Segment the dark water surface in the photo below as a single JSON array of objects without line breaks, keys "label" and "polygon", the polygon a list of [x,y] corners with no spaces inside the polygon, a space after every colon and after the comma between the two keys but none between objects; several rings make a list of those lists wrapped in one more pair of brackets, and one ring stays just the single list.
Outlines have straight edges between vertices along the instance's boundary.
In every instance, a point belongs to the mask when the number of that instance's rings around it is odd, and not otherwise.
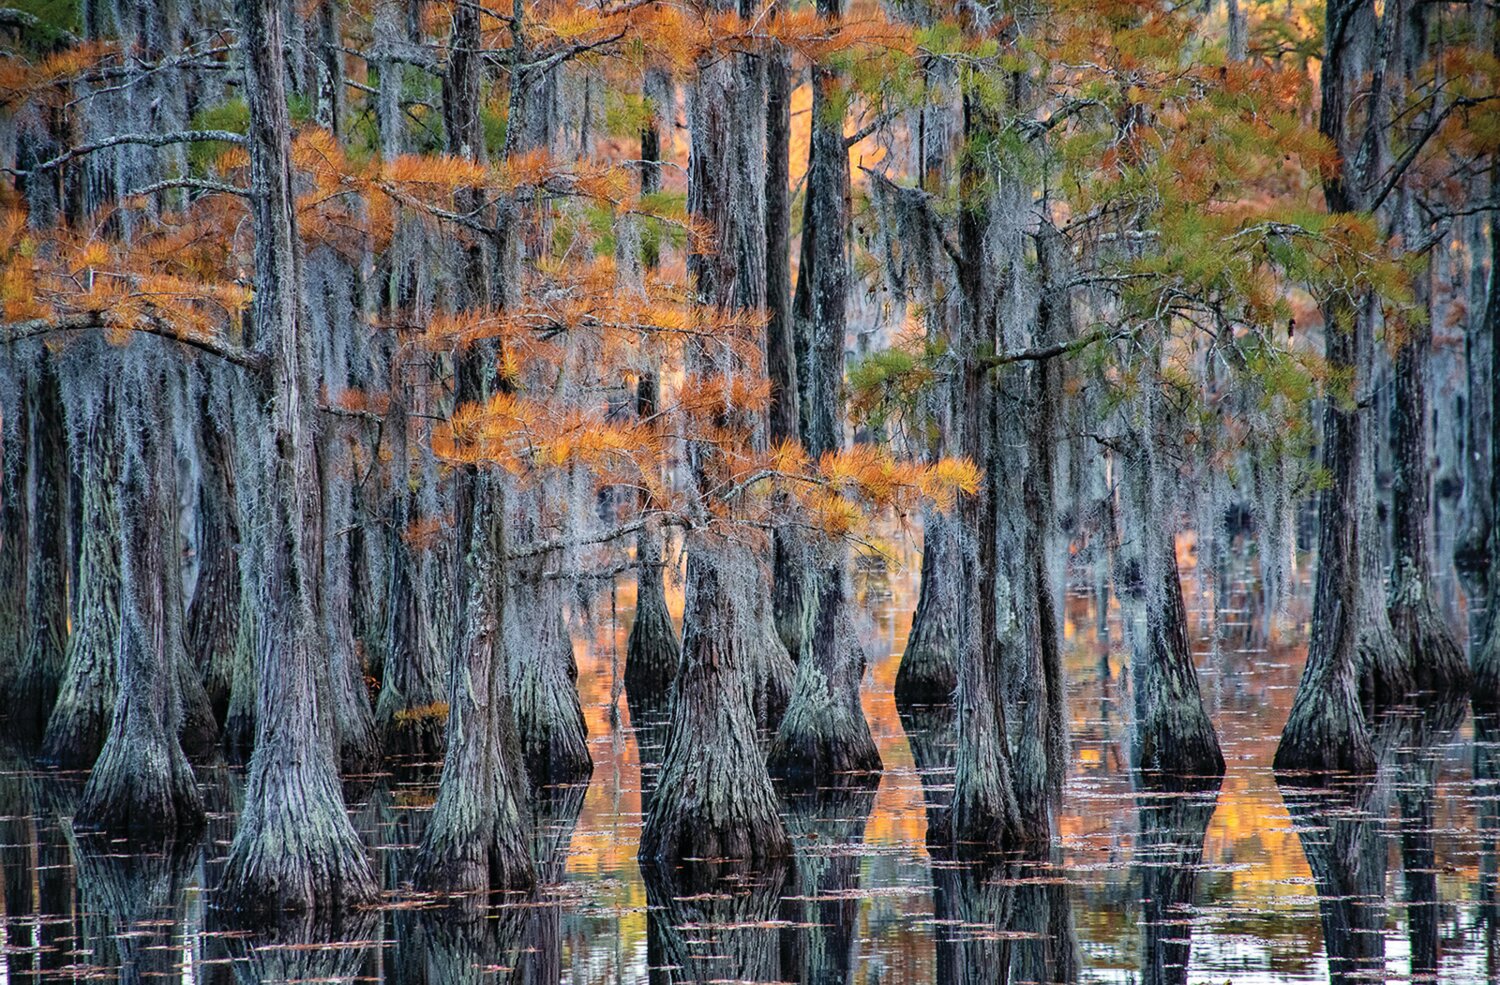
[{"label": "dark water surface", "polygon": [[929,796],[940,802],[952,780],[943,755],[953,739],[940,715],[920,715],[905,729],[890,695],[916,592],[914,570],[864,583],[870,663],[863,700],[887,768],[877,790],[790,808],[789,823],[801,853],[789,871],[730,881],[642,872],[634,859],[641,820],[641,760],[620,681],[628,616],[628,585],[578,624],[580,679],[596,770],[587,790],[558,791],[544,809],[536,845],[548,886],[482,920],[459,920],[401,892],[401,875],[433,799],[435,772],[416,766],[349,787],[350,806],[388,889],[387,905],[341,928],[337,942],[293,930],[276,939],[217,930],[209,896],[233,832],[239,778],[220,770],[206,794],[216,809],[204,841],[173,858],[128,856],[74,840],[68,825],[80,780],[32,772],[15,752],[0,767],[0,861],[5,915],[0,922],[0,983],[35,981],[227,982],[300,981],[585,983],[695,981],[858,983],[1048,981],[1182,983],[1427,980],[1500,981],[1494,898],[1500,803],[1500,735],[1480,736],[1464,710],[1411,712],[1382,728],[1383,770],[1369,788],[1329,793],[1278,789],[1269,767],[1305,657],[1306,591],[1274,620],[1259,612],[1253,585],[1229,580],[1219,606],[1187,576],[1204,692],[1222,739],[1229,773],[1216,794],[1155,794],[1133,787],[1128,769],[1129,691],[1118,626],[1098,620],[1091,589],[1070,595],[1066,628],[1073,757],[1054,864],[966,869],[932,860],[924,844]]}]

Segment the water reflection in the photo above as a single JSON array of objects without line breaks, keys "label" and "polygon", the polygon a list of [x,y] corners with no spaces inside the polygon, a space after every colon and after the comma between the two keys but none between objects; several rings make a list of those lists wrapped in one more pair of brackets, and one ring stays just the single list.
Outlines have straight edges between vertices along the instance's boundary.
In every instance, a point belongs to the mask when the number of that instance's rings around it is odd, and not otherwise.
[{"label": "water reflection", "polygon": [[136,859],[72,839],[69,824],[80,778],[36,772],[25,754],[0,751],[0,982],[170,980],[199,985],[277,981],[325,981],[606,985],[717,980],[875,985],[943,982],[1284,983],[1369,981],[1384,976],[1430,981],[1500,980],[1500,723],[1472,722],[1464,708],[1410,708],[1382,725],[1383,771],[1367,788],[1278,787],[1268,767],[1303,663],[1306,604],[1294,590],[1286,618],[1265,618],[1258,583],[1242,572],[1209,582],[1214,598],[1190,597],[1194,658],[1229,767],[1220,788],[1179,791],[1130,773],[1131,676],[1119,629],[1086,577],[1066,600],[1064,627],[1074,754],[1051,858],[957,867],[926,841],[952,796],[952,711],[944,706],[895,707],[893,685],[915,588],[915,572],[898,572],[871,598],[872,661],[863,702],[887,770],[876,789],[831,790],[785,808],[798,855],[787,866],[759,872],[707,867],[641,873],[634,854],[665,713],[632,699],[612,721],[629,613],[613,623],[605,606],[579,653],[580,688],[596,771],[587,787],[558,788],[538,807],[533,848],[542,869],[539,889],[486,910],[456,909],[412,894],[405,878],[431,809],[436,774],[428,764],[410,764],[345,789],[352,815],[387,890],[380,907],[335,929],[295,925],[257,936],[217,924],[209,889],[217,883],[242,794],[237,774],[220,769],[199,774],[211,815],[204,840],[179,852]]},{"label": "water reflection", "polygon": [[1203,861],[1205,837],[1217,804],[1220,785],[1216,782],[1185,789],[1162,783],[1144,789],[1137,798],[1140,835],[1135,858],[1141,886],[1142,925],[1142,981],[1147,985],[1183,985],[1188,981],[1194,927],[1197,922],[1195,905],[1198,877]]}]

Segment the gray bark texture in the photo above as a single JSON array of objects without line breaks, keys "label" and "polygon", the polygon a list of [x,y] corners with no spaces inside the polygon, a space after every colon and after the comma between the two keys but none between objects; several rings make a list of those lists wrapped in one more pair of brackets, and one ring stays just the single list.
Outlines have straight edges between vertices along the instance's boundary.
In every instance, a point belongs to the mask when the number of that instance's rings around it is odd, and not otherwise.
[{"label": "gray bark texture", "polygon": [[58,692],[64,664],[68,622],[67,576],[70,566],[67,499],[69,471],[65,413],[55,356],[44,352],[38,358],[34,378],[29,381],[27,418],[30,430],[28,440],[30,490],[27,517],[29,525],[27,540],[26,641],[11,697],[12,732],[30,742],[41,738]]},{"label": "gray bark texture", "polygon": [[75,454],[77,458],[75,493],[81,502],[81,520],[73,604],[73,629],[68,638],[64,671],[58,697],[47,726],[41,754],[42,763],[71,771],[91,768],[104,745],[110,728],[117,695],[117,658],[120,635],[121,525],[118,503],[119,442],[116,430],[115,380],[107,374],[100,382],[99,409],[74,432],[82,431]]},{"label": "gray bark texture", "polygon": [[[118,645],[118,688],[110,731],[88,781],[74,819],[75,827],[132,840],[159,841],[194,833],[203,821],[202,801],[178,737],[183,715],[178,671],[180,614],[174,619],[168,608],[179,599],[168,584],[179,577],[175,511],[167,501],[175,465],[172,449],[169,407],[161,395],[166,383],[159,371],[144,372],[137,412],[131,419],[131,445],[120,476],[121,538],[121,626]],[[161,353],[132,353],[133,360],[160,362]]]},{"label": "gray bark texture", "polygon": [[372,899],[376,889],[367,857],[345,811],[335,763],[326,682],[328,667],[319,657],[316,573],[321,561],[321,520],[311,427],[316,393],[305,334],[299,331],[301,278],[293,193],[281,18],[276,0],[238,0],[249,126],[256,293],[253,312],[254,344],[270,358],[266,379],[266,459],[260,476],[270,517],[256,598],[261,612],[256,739],[239,830],[230,851],[219,895],[221,904],[248,917],[273,920],[288,912],[334,914]]}]

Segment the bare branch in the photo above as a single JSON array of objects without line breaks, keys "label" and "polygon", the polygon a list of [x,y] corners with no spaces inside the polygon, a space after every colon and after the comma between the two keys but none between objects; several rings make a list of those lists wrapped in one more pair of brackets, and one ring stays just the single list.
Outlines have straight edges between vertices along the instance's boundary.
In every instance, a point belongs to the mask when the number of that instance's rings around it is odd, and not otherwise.
[{"label": "bare branch", "polygon": [[145,133],[122,134],[72,148],[64,153],[29,170],[4,168],[9,173],[20,175],[34,174],[52,170],[74,159],[100,150],[122,145],[141,145],[153,147],[160,147],[188,142],[215,141],[243,144],[245,140],[243,135],[229,131],[217,130],[183,130],[159,134]]},{"label": "bare branch", "polygon": [[154,319],[144,319],[129,325],[106,324],[102,312],[83,312],[50,318],[40,318],[0,324],[0,345],[8,345],[58,332],[98,329],[119,329],[166,338],[251,370],[260,371],[266,367],[268,360],[264,354],[235,345],[222,339],[209,336],[180,334],[171,324]]}]

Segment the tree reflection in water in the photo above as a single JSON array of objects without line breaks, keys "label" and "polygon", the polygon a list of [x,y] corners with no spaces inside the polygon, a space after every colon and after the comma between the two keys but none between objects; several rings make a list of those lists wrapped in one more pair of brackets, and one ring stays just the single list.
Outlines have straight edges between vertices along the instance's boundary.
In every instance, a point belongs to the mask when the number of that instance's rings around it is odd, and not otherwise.
[{"label": "tree reflection in water", "polygon": [[1184,985],[1188,980],[1193,930],[1196,920],[1195,893],[1202,864],[1206,832],[1217,805],[1220,781],[1186,785],[1165,783],[1160,780],[1142,781],[1136,798],[1139,820],[1139,840],[1136,846],[1135,865],[1141,884],[1142,918],[1142,981],[1147,985]]}]

